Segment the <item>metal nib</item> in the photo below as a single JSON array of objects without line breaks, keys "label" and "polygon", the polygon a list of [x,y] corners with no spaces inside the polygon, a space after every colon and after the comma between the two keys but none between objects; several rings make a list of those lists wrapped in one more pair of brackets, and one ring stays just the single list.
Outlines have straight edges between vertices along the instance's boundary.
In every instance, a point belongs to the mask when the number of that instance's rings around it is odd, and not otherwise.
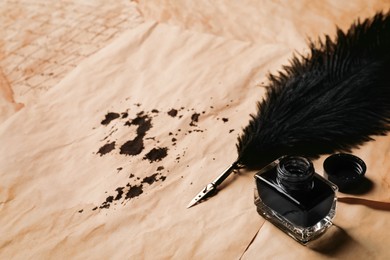
[{"label": "metal nib", "polygon": [[189,208],[199,203],[200,201],[205,199],[216,192],[216,190],[217,186],[221,184],[231,173],[232,172],[239,167],[240,167],[237,162],[235,162],[232,164],[221,174],[212,182],[206,185],[191,201],[188,205],[187,208]]},{"label": "metal nib", "polygon": [[210,195],[215,191],[215,185],[212,183],[210,183],[199,192],[191,201],[187,206],[187,208],[189,208],[195,205],[200,201],[207,198]]}]

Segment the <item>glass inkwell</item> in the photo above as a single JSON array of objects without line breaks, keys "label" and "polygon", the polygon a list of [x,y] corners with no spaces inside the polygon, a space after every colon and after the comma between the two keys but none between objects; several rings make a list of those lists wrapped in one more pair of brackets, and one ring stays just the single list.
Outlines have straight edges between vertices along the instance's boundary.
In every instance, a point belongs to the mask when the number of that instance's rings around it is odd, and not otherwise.
[{"label": "glass inkwell", "polygon": [[255,176],[256,183],[255,196],[255,203],[258,213],[268,220],[280,229],[301,243],[304,244],[316,238],[328,229],[332,224],[332,220],[335,215],[337,197],[336,196],[337,186],[315,173],[312,162],[307,158],[295,156],[284,156],[273,162],[258,172]]}]

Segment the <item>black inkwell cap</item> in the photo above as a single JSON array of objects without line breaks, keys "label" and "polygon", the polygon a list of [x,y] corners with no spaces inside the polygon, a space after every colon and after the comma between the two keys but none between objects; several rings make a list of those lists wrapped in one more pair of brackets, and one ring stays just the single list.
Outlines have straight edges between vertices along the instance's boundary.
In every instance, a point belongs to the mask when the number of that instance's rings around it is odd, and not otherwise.
[{"label": "black inkwell cap", "polygon": [[340,153],[338,154],[334,154],[330,156],[324,161],[323,165],[325,178],[326,178],[333,183],[336,184],[341,192],[346,191],[350,191],[357,187],[364,177],[366,170],[366,165],[363,160],[358,157],[351,154]]}]

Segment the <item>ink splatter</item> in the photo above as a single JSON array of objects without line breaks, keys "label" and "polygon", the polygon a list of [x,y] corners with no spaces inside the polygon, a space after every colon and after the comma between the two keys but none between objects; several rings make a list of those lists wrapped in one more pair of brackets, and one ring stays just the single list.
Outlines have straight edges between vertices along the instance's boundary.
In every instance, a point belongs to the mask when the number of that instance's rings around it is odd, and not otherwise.
[{"label": "ink splatter", "polygon": [[129,155],[130,155],[134,156],[139,154],[143,151],[144,147],[144,143],[143,140],[148,130],[150,130],[152,126],[151,122],[151,118],[146,115],[144,115],[144,111],[142,111],[136,115],[138,116],[124,124],[128,126],[133,125],[138,125],[138,127],[136,131],[137,132],[137,136],[132,140],[130,140],[123,144],[120,148],[120,154]]},{"label": "ink splatter", "polygon": [[[101,123],[101,125],[106,126],[110,125],[108,133],[102,141],[104,145],[96,152],[101,156],[111,152],[117,148],[120,155],[130,156],[142,156],[141,158],[147,161],[151,164],[162,160],[167,157],[170,149],[177,150],[176,142],[181,136],[197,132],[202,132],[207,129],[202,129],[198,127],[199,118],[201,114],[207,114],[205,110],[199,113],[196,112],[195,108],[188,108],[182,107],[178,109],[171,108],[167,113],[160,113],[159,109],[154,109],[147,111],[140,111],[141,103],[133,104],[138,107],[138,111],[133,112],[128,109],[122,112],[111,112],[107,113]],[[117,187],[105,200],[101,205],[91,210],[104,209],[109,209],[115,201],[125,201],[139,196],[147,191],[147,189],[151,189],[156,183],[165,181],[167,177],[164,171],[169,172],[161,165],[156,168],[155,172],[145,176],[139,175],[131,169],[132,173],[127,171],[128,168],[122,164],[115,168],[117,172],[127,173],[131,182],[122,187]],[[147,133],[153,127],[152,120],[157,117],[165,117],[166,120],[169,117],[179,120],[188,113],[191,119],[190,126],[197,127],[190,130],[177,128],[167,132],[166,136],[172,136],[167,140],[171,140],[170,146],[166,147],[157,146],[160,141],[158,136],[148,136]],[[136,130],[129,128],[132,132],[132,140],[120,139],[120,145],[118,139],[114,139],[116,142],[106,141],[112,139],[113,134],[118,131],[119,138],[126,136],[122,131],[126,129],[122,126],[136,126]],[[181,152],[176,157],[176,163],[186,154]],[[155,144],[150,147],[153,142]],[[148,152],[146,148],[150,149]]]},{"label": "ink splatter", "polygon": [[145,177],[141,182],[142,183],[146,183],[150,185],[157,181],[157,178],[156,178],[158,174],[156,173],[150,176]]},{"label": "ink splatter", "polygon": [[107,208],[107,210],[110,206],[114,198],[113,196],[108,196],[110,197],[107,197],[105,202],[103,202],[101,206],[98,208],[104,209],[102,208]]},{"label": "ink splatter", "polygon": [[101,121],[102,126],[103,125],[107,125],[113,120],[119,117],[120,115],[117,113],[110,112],[105,115],[105,119]]},{"label": "ink splatter", "polygon": [[224,123],[228,122],[229,119],[227,118],[222,118],[222,120]]},{"label": "ink splatter", "polygon": [[175,109],[171,109],[171,110],[167,112],[168,115],[172,117],[176,117],[176,116],[178,113],[179,112]]},{"label": "ink splatter", "polygon": [[127,113],[129,112],[124,112],[120,114],[122,115],[121,118],[127,118],[129,114]]},{"label": "ink splatter", "polygon": [[200,114],[198,113],[194,113],[191,117],[191,121],[190,126],[198,126],[194,123],[197,123],[199,119]]},{"label": "ink splatter", "polygon": [[106,154],[111,152],[111,151],[115,149],[115,140],[114,142],[108,143],[99,148],[98,152],[97,153],[101,155],[99,156],[102,156]]},{"label": "ink splatter", "polygon": [[229,133],[232,133],[234,130],[235,129],[231,129],[230,128]]},{"label": "ink splatter", "polygon": [[120,149],[120,154],[129,155],[134,156],[140,154],[144,148],[143,137],[144,136],[137,136],[132,140],[128,141],[121,146]]},{"label": "ink splatter", "polygon": [[160,161],[167,156],[168,147],[164,147],[162,148],[154,148],[147,153],[144,158],[145,159],[147,159],[151,162]]},{"label": "ink splatter", "polygon": [[126,198],[125,196],[126,199],[131,199],[135,197],[137,197],[143,193],[143,186],[142,184],[140,185],[132,186],[131,185],[129,190],[126,194]]},{"label": "ink splatter", "polygon": [[116,198],[115,196],[114,200],[119,200],[121,199],[124,192],[123,189],[124,191],[124,187],[119,187],[116,189],[117,193]]}]

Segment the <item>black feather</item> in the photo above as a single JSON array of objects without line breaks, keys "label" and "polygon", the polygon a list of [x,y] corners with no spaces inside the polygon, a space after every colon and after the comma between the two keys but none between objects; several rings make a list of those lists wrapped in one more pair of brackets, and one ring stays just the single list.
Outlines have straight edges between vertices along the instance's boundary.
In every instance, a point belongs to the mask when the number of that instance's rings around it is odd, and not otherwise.
[{"label": "black feather", "polygon": [[265,98],[258,105],[257,114],[251,116],[250,122],[244,129],[237,142],[238,158],[236,163],[252,168],[261,166],[285,154],[292,154],[315,158],[322,154],[328,154],[337,151],[347,151],[371,140],[373,135],[385,135],[390,129],[390,12],[386,14],[379,13],[370,19],[355,22],[346,33],[337,28],[337,37],[333,42],[328,35],[323,41],[310,42],[310,54],[306,56],[294,56],[289,66],[285,66],[283,71],[276,75],[269,75],[269,84]]}]

